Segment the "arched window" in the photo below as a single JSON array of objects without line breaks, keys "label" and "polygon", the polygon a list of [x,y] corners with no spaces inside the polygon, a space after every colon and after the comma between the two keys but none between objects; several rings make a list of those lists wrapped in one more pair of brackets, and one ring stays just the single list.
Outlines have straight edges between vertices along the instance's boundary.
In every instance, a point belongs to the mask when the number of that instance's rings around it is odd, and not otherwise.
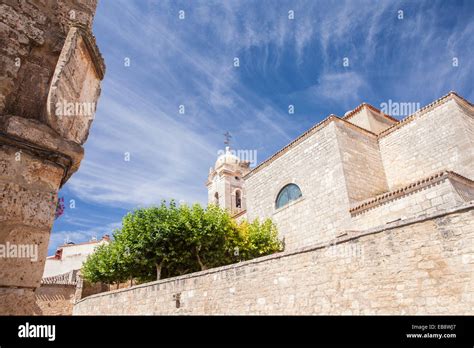
[{"label": "arched window", "polygon": [[241,193],[238,189],[235,193],[236,200],[235,203],[236,201],[235,205],[236,203],[236,208],[241,208]]},{"label": "arched window", "polygon": [[300,188],[295,184],[288,184],[282,188],[277,197],[275,205],[277,209],[282,207],[289,203],[289,202],[297,199],[301,197],[302,195]]},{"label": "arched window", "polygon": [[217,191],[214,196],[214,202],[216,206],[219,206],[219,195]]}]

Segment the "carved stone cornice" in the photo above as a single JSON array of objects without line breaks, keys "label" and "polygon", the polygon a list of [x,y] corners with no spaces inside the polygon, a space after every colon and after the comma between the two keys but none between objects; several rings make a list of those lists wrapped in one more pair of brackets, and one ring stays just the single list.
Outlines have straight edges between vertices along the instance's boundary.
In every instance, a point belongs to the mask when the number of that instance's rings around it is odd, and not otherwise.
[{"label": "carved stone cornice", "polygon": [[53,130],[46,125],[36,120],[28,119],[11,115],[0,116],[0,145],[6,145],[17,148],[34,156],[61,166],[64,170],[61,187],[79,167],[84,154],[82,146],[61,137]]}]

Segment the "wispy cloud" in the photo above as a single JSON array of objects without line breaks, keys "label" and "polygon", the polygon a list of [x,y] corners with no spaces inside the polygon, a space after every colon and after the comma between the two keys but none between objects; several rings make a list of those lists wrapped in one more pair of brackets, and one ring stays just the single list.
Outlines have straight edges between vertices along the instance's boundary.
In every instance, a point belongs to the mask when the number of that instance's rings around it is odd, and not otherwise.
[{"label": "wispy cloud", "polygon": [[[124,41],[131,48],[119,55],[116,48],[108,45],[104,47],[106,58],[109,47],[111,58],[120,61],[124,57],[130,58],[131,67],[114,65],[105,81],[97,115],[86,150],[86,157],[79,172],[68,184],[70,189],[82,199],[102,203],[124,205],[146,205],[173,198],[204,203],[205,191],[204,183],[209,165],[214,162],[223,131],[230,126],[236,130],[240,121],[253,118],[285,141],[291,138],[284,126],[288,121],[265,100],[238,81],[237,73],[233,69],[233,55],[252,44],[271,39],[250,28],[243,40],[225,42],[207,50],[194,44],[191,36],[195,35],[185,21],[179,25],[177,17],[168,17],[151,25],[146,13],[135,4],[125,3],[109,4],[111,13],[119,13],[118,8],[125,6],[131,9],[118,21],[105,19],[100,30],[115,34],[114,42]],[[222,9],[230,18],[243,9],[232,9],[224,5]],[[235,38],[237,33],[226,33],[224,39]],[[199,5],[200,16],[206,16],[202,12],[207,6]],[[181,104],[185,107],[184,115],[177,112]],[[188,30],[183,34],[181,26],[188,26]],[[137,35],[143,35],[144,39],[136,40]],[[226,43],[233,44],[233,48],[226,47]],[[163,56],[157,53],[160,49],[164,52]],[[145,16],[144,20],[136,21],[141,16]]]},{"label": "wispy cloud", "polygon": [[49,254],[51,255],[58,246],[64,244],[68,241],[76,243],[80,243],[84,242],[89,241],[93,238],[99,239],[107,234],[111,236],[113,231],[121,227],[121,222],[117,222],[115,223],[111,223],[101,226],[96,226],[92,228],[88,229],[79,229],[63,230],[55,231],[51,236],[49,246]]},{"label": "wispy cloud", "polygon": [[349,72],[329,73],[322,75],[322,76],[316,85],[312,86],[308,91],[308,97],[317,97],[321,99],[324,99],[339,103],[347,106],[360,100],[362,96],[361,93],[361,89],[367,87],[364,79],[357,73],[353,71],[347,71]]}]

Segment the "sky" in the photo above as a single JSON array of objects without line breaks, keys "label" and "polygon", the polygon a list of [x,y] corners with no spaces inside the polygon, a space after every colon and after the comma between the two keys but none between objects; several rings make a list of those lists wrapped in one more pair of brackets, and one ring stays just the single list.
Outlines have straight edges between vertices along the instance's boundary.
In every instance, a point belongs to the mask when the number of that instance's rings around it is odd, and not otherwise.
[{"label": "sky", "polygon": [[207,203],[206,181],[209,170],[224,147],[224,132],[230,131],[232,149],[256,153],[258,164],[330,114],[341,116],[364,101],[378,108],[389,101],[424,106],[453,90],[472,102],[474,98],[472,83],[474,75],[474,1],[381,1],[251,0],[193,1],[99,0],[93,30],[107,67],[94,121],[85,148],[85,156],[80,168],[58,193],[65,203],[65,213],[54,222],[49,248],[49,255],[67,239],[77,243],[111,234],[121,225],[121,219],[128,211],[173,199],[182,203]]}]

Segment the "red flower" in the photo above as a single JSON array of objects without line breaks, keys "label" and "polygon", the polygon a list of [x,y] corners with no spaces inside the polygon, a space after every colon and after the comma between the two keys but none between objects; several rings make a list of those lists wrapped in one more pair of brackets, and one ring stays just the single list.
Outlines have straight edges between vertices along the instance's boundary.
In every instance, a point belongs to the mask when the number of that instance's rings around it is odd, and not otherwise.
[{"label": "red flower", "polygon": [[57,199],[59,200],[58,201],[56,207],[55,216],[55,220],[64,214],[65,205],[64,207],[64,199],[65,198],[61,197]]}]

